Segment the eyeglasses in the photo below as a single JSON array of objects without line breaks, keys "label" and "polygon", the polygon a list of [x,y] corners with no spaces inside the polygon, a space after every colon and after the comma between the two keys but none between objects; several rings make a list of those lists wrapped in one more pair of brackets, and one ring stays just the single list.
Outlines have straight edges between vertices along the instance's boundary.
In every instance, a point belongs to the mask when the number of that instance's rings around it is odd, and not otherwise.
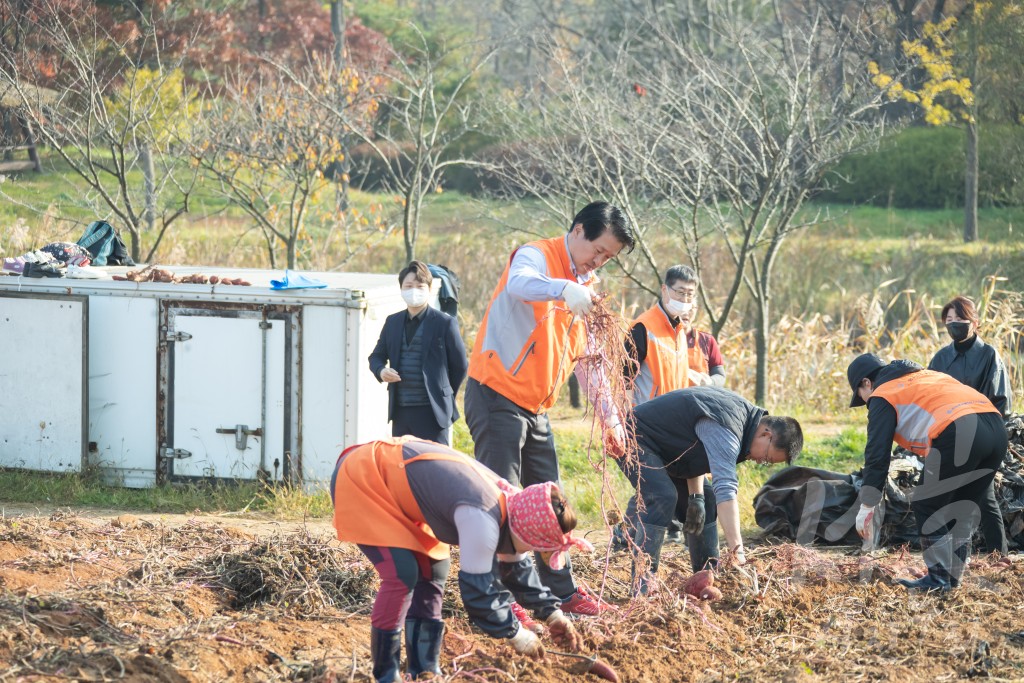
[{"label": "eyeglasses", "polygon": [[672,288],[668,288],[670,292],[675,295],[675,298],[683,302],[693,302],[696,297],[696,290],[681,290]]},{"label": "eyeglasses", "polygon": [[774,435],[775,434],[771,434],[768,444],[765,450],[764,459],[759,462],[760,466],[766,468],[770,467],[774,464],[771,460],[771,451],[773,443]]}]

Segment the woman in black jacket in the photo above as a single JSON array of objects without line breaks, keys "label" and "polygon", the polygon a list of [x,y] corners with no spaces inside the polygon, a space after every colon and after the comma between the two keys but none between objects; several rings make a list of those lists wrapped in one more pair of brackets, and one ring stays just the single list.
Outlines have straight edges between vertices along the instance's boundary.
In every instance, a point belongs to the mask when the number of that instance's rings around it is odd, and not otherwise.
[{"label": "woman in black jacket", "polygon": [[[995,348],[987,344],[978,336],[979,318],[975,304],[967,297],[957,296],[945,305],[940,313],[952,342],[938,351],[928,364],[928,369],[942,372],[985,395],[1005,418],[1012,410],[1012,392],[1006,367]],[[990,488],[986,497],[978,502],[982,514],[980,524],[985,541],[982,551],[1007,554],[1007,544],[1002,516],[994,495],[994,489]]]}]

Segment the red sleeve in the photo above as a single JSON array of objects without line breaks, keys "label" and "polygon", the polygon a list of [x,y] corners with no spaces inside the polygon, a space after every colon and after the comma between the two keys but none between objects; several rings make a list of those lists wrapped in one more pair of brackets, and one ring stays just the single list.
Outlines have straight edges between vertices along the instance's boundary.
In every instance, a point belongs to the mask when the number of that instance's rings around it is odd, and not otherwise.
[{"label": "red sleeve", "polygon": [[724,361],[717,342],[713,336],[705,332],[701,332],[702,349],[708,361],[708,366],[709,370],[720,366],[724,366]]}]

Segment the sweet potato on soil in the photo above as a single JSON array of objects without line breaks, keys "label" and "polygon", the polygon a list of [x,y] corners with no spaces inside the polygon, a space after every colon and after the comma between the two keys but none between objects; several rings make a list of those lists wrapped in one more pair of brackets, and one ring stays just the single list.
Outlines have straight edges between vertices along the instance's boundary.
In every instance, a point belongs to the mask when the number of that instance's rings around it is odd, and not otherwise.
[{"label": "sweet potato on soil", "polygon": [[701,600],[716,601],[722,599],[722,594],[720,590],[713,586],[708,586],[701,591],[699,596]]},{"label": "sweet potato on soil", "polygon": [[593,674],[602,679],[616,683],[619,683],[620,679],[616,672],[607,663],[595,658],[593,662],[590,666],[588,672]]},{"label": "sweet potato on soil", "polygon": [[714,573],[710,570],[702,570],[692,575],[683,585],[683,592],[694,597],[701,597],[701,593],[704,589],[712,586],[714,582]]}]

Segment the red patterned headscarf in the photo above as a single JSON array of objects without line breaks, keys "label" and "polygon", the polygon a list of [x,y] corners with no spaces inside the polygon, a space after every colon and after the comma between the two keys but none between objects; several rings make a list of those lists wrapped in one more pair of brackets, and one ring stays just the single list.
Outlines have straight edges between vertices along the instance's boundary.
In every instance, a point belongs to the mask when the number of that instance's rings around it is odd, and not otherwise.
[{"label": "red patterned headscarf", "polygon": [[551,553],[548,563],[550,567],[557,570],[563,568],[565,564],[564,554],[574,546],[587,551],[594,551],[593,545],[581,538],[574,538],[571,532],[563,533],[551,501],[551,491],[557,487],[553,482],[532,485],[522,490],[516,488],[504,480],[499,480],[498,486],[506,495],[507,507],[510,527],[515,534],[534,550],[544,553]]}]

